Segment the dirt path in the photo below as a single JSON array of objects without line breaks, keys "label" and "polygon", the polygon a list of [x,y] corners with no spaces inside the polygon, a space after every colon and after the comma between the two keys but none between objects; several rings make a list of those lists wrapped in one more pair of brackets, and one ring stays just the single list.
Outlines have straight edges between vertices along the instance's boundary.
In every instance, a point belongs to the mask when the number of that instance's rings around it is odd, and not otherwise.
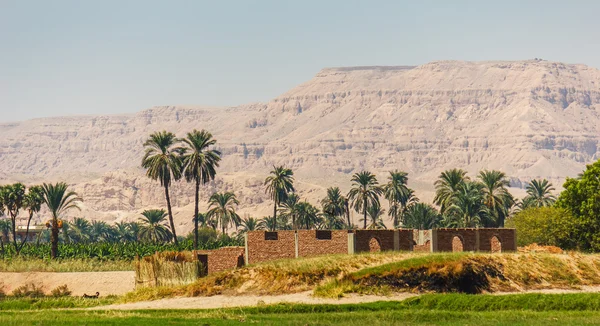
[{"label": "dirt path", "polygon": [[229,296],[219,295],[208,297],[188,297],[164,299],[160,300],[139,302],[90,308],[93,310],[129,310],[152,309],[202,309],[255,306],[263,304],[292,303],[319,304],[339,304],[362,303],[381,301],[401,301],[414,296],[416,294],[405,293],[401,293],[388,296],[362,295],[352,295],[339,299],[331,299],[317,298],[312,295],[312,291],[285,295],[263,296]]},{"label": "dirt path", "polygon": [[121,295],[134,290],[135,284],[135,272],[131,271],[113,271],[109,272],[26,272],[22,273],[4,272],[0,272],[0,281],[6,293],[10,293],[16,288],[28,284],[34,284],[43,288],[44,292],[48,293],[57,287],[66,284],[73,296],[80,296],[85,293],[89,294],[100,292],[101,296],[112,295]]}]

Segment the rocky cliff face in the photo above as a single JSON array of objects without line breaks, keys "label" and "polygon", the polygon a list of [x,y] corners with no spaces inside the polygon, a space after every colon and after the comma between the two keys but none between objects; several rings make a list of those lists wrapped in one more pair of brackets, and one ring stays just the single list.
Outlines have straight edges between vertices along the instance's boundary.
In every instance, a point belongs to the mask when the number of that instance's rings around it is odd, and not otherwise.
[{"label": "rocky cliff face", "polygon": [[[586,66],[534,60],[514,62],[435,62],[416,67],[361,67],[324,69],[311,80],[264,104],[245,105],[231,108],[157,107],[133,115],[50,118],[0,125],[0,181],[5,182],[16,180],[34,183],[67,179],[85,198],[84,216],[111,220],[136,219],[141,209],[164,206],[163,192],[159,185],[147,179],[139,166],[143,150],[142,143],[151,132],[166,129],[183,136],[194,128],[210,130],[216,137],[223,156],[218,179],[203,189],[202,199],[214,191],[232,190],[240,197],[242,214],[260,216],[269,214],[271,205],[262,188],[262,181],[273,164],[285,164],[295,170],[301,196],[315,203],[327,186],[336,185],[348,190],[350,174],[365,169],[373,170],[384,181],[388,170],[398,169],[410,172],[411,184],[424,199],[431,199],[432,183],[441,170],[461,166],[473,175],[481,169],[500,169],[512,177],[512,185],[517,188],[532,178],[549,178],[558,186],[568,176],[575,176],[589,163],[600,158],[600,71]],[[190,230],[193,207],[192,186],[181,182],[174,189],[176,218],[182,231]]]}]

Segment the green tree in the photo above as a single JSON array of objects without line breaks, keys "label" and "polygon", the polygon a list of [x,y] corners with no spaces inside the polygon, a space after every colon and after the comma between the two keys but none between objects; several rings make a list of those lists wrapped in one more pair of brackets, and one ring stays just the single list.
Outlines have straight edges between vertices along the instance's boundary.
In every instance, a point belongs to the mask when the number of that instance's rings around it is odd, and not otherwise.
[{"label": "green tree", "polygon": [[166,224],[167,213],[162,209],[152,209],[150,210],[146,210],[142,212],[142,216],[140,219],[140,223],[141,223],[139,236],[142,241],[146,241],[155,243],[162,242],[169,242],[174,235]]},{"label": "green tree", "polygon": [[173,180],[180,180],[182,173],[182,161],[179,152],[175,147],[177,140],[176,136],[172,133],[165,131],[152,133],[144,144],[145,150],[145,154],[142,161],[142,166],[146,171],[146,175],[153,180],[159,180],[165,191],[165,196],[167,204],[168,214],[171,231],[173,235],[172,239],[176,245],[178,244],[173,217],[169,192],[169,188]]},{"label": "green tree", "polygon": [[3,186],[0,190],[0,197],[3,204],[5,210],[11,221],[11,229],[13,244],[15,248],[15,252],[19,250],[19,246],[17,241],[16,230],[17,226],[16,221],[20,211],[24,206],[26,195],[26,187],[21,183],[15,183],[15,184]]},{"label": "green tree", "polygon": [[23,208],[27,210],[28,214],[27,224],[25,234],[18,249],[16,250],[16,254],[19,255],[26,242],[29,235],[29,230],[32,218],[34,214],[39,212],[43,203],[43,190],[41,186],[31,186],[28,190],[23,202]]},{"label": "green tree", "polygon": [[367,229],[387,229],[383,220],[383,216],[385,212],[386,211],[379,206],[381,205],[372,205],[368,207],[367,212],[368,221],[367,224]]},{"label": "green tree", "polygon": [[556,197],[552,193],[555,189],[551,183],[547,179],[538,180],[534,179],[526,186],[527,196],[523,198],[522,205],[523,209],[531,207],[546,207],[554,205],[556,201]]},{"label": "green tree", "polygon": [[561,192],[556,203],[557,207],[565,209],[579,221],[579,226],[578,230],[575,234],[579,247],[583,250],[600,251],[600,160],[592,164],[587,166],[586,170],[578,178],[568,178],[562,187],[566,190]]},{"label": "green tree", "polygon": [[281,203],[279,211],[280,213],[280,218],[286,220],[290,220],[291,218],[292,229],[297,229],[298,225],[297,224],[299,220],[298,215],[299,214],[298,209],[298,204],[300,201],[299,195],[293,193],[288,195],[288,197]]},{"label": "green tree", "polygon": [[73,191],[68,191],[68,185],[63,182],[54,184],[48,184],[44,183],[42,187],[43,191],[43,199],[50,212],[52,217],[51,226],[51,258],[54,259],[58,257],[58,244],[59,222],[59,217],[67,211],[71,209],[80,209],[77,204],[83,200]]},{"label": "green tree", "polygon": [[298,223],[302,228],[309,229],[313,229],[321,222],[320,217],[319,210],[308,202],[301,202],[297,204],[298,219]]},{"label": "green tree", "polygon": [[425,230],[431,229],[437,227],[439,222],[441,218],[439,213],[433,206],[423,203],[416,203],[416,204],[409,206],[404,216],[404,222],[403,227],[408,228],[416,229]]},{"label": "green tree", "polygon": [[483,187],[480,183],[468,181],[464,183],[459,187],[458,192],[450,199],[452,200],[447,203],[451,205],[447,209],[447,215],[453,216],[458,223],[459,227],[480,227],[484,221],[489,218],[489,211],[484,202],[484,198],[482,189]]},{"label": "green tree", "polygon": [[[264,184],[266,187],[266,191],[274,202],[273,217],[276,222],[277,210],[278,206],[284,201],[286,200],[289,194],[294,192],[295,190],[293,185],[294,179],[292,170],[281,166],[277,167],[273,166],[273,170],[271,171],[269,176],[265,180]],[[277,223],[273,223],[273,227],[272,231],[274,231]]]},{"label": "green tree", "polygon": [[332,223],[338,219],[336,218],[341,218],[345,216],[347,220],[347,227],[349,230],[352,226],[349,214],[348,199],[344,196],[342,194],[339,187],[331,187],[327,189],[327,193],[326,197],[321,200],[322,211],[334,219],[330,219]]},{"label": "green tree", "polygon": [[263,228],[258,219],[251,217],[250,217],[243,219],[241,222],[241,233],[246,233],[250,231],[262,230]]},{"label": "green tree", "polygon": [[110,241],[112,235],[112,231],[110,226],[106,222],[95,220],[91,222],[91,228],[90,232],[91,242],[106,242]]},{"label": "green tree", "polygon": [[484,226],[489,227],[504,227],[504,220],[508,217],[510,210],[514,204],[514,197],[508,192],[509,181],[504,173],[499,171],[493,170],[492,171],[484,170],[479,173],[478,178],[483,187],[482,186],[484,204],[487,206],[491,218],[487,220]]},{"label": "green tree", "polygon": [[[212,138],[212,134],[204,130],[200,131],[195,130],[187,135],[182,141],[185,145],[183,149],[183,174],[188,182],[195,182],[195,197],[194,216],[198,216],[199,212],[199,189],[201,184],[207,183],[215,178],[216,173],[216,169],[219,165],[221,153],[217,150],[209,148],[216,144],[216,140]],[[198,250],[198,220],[194,219],[194,249]]]},{"label": "green tree", "polygon": [[91,225],[88,220],[83,218],[77,217],[72,220],[69,224],[70,234],[71,241],[76,242],[82,243],[90,241],[91,229]]},{"label": "green tree", "polygon": [[318,226],[319,229],[332,230],[337,230],[347,228],[347,227],[346,223],[342,217],[329,214],[328,212],[323,212],[321,215],[320,222]]},{"label": "green tree", "polygon": [[466,171],[459,169],[454,169],[450,170],[447,170],[441,173],[437,181],[434,183],[436,191],[434,199],[434,203],[440,207],[440,213],[445,214],[447,209],[451,206],[451,202],[466,181],[469,181]]},{"label": "green tree", "polygon": [[389,206],[388,215],[391,217],[394,227],[398,227],[402,223],[403,215],[411,202],[411,200],[415,199],[413,191],[407,187],[408,178],[408,174],[405,172],[395,170],[397,171],[390,171],[390,174],[388,178],[388,183],[383,187],[384,196],[389,202]]},{"label": "green tree", "polygon": [[221,227],[223,236],[226,233],[227,225],[239,226],[241,219],[234,209],[239,203],[234,193],[229,192],[223,193],[214,193],[209,200],[209,210],[207,213],[207,217],[216,221]]},{"label": "green tree", "polygon": [[507,226],[515,228],[518,235],[517,240],[518,247],[533,244],[557,246],[563,249],[577,249],[577,243],[578,221],[566,210],[561,208],[549,207],[531,207],[517,213],[507,221]]},{"label": "green tree", "polygon": [[381,188],[378,185],[378,181],[373,173],[366,171],[362,171],[354,174],[351,180],[352,182],[352,187],[348,194],[348,198],[351,202],[351,204],[356,212],[363,215],[364,229],[367,229],[367,216],[369,208],[373,206],[380,206],[379,197],[383,192]]}]

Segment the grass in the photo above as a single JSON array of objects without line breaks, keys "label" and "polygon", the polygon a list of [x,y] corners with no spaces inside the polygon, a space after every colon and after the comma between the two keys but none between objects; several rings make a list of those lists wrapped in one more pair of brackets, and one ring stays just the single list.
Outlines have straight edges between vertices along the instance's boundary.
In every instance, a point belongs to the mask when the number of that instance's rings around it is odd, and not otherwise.
[{"label": "grass", "polygon": [[55,298],[51,297],[35,298],[25,298],[5,297],[0,300],[0,311],[30,310],[34,310],[66,308],[81,308],[94,307],[104,305],[108,305],[116,302],[118,298],[114,296],[108,296],[97,299],[84,299],[80,297],[65,297]]},{"label": "grass", "polygon": [[87,259],[60,259],[56,260],[44,259],[33,259],[16,258],[12,259],[6,259],[0,260],[0,272],[89,272],[112,271],[134,271],[134,265],[132,261],[122,260],[111,260]]},{"label": "grass", "polygon": [[335,325],[339,324],[352,325],[388,325],[392,324],[419,325],[443,324],[448,325],[591,325],[600,320],[600,294],[572,294],[550,295],[531,294],[498,296],[489,295],[435,294],[413,298],[402,302],[379,302],[363,304],[327,305],[285,304],[244,308],[235,308],[204,310],[157,310],[135,311],[92,311],[78,310],[6,311],[0,312],[0,325],[11,325],[35,324],[42,325],[100,325],[107,324],[118,325],[159,324],[182,325],[235,325],[251,323],[265,325]]}]

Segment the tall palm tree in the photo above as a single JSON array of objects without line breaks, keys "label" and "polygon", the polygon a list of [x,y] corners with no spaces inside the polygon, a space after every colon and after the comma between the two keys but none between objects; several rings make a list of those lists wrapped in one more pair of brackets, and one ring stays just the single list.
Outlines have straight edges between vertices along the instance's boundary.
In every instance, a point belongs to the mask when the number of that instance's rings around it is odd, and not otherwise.
[{"label": "tall palm tree", "polygon": [[[274,220],[276,221],[277,211],[278,206],[284,201],[285,201],[291,192],[292,194],[295,190],[293,185],[294,179],[292,170],[281,166],[277,167],[273,166],[273,170],[271,171],[269,176],[265,180],[264,184],[266,187],[266,191],[274,202],[273,215]],[[272,232],[276,226],[274,222]]]},{"label": "tall palm tree", "polygon": [[23,206],[28,212],[27,229],[26,227],[25,236],[21,241],[19,248],[15,251],[18,256],[22,249],[29,235],[29,230],[32,218],[34,214],[39,212],[43,203],[43,195],[41,186],[31,186],[26,194],[23,202]]},{"label": "tall palm tree", "polygon": [[396,171],[390,171],[390,175],[388,178],[388,182],[384,187],[384,196],[389,202],[389,209],[388,214],[392,219],[394,227],[400,226],[403,214],[406,210],[410,201],[415,199],[413,191],[407,187],[408,178],[408,174],[405,172],[394,170]]},{"label": "tall palm tree", "polygon": [[373,205],[368,207],[367,211],[368,223],[366,228],[369,229],[386,229],[386,227],[382,217],[384,216],[385,210],[380,207],[382,206],[378,205]]},{"label": "tall palm tree", "polygon": [[527,196],[523,200],[523,208],[534,207],[543,207],[552,206],[556,200],[556,197],[552,193],[555,189],[552,184],[546,179],[538,180],[534,179],[526,186]]},{"label": "tall palm tree", "polygon": [[239,226],[241,219],[235,210],[235,205],[236,207],[239,203],[234,193],[229,192],[223,193],[214,193],[209,200],[209,210],[207,213],[207,217],[216,221],[221,227],[223,236],[224,234],[225,236],[228,225]]},{"label": "tall palm tree", "polygon": [[327,189],[327,194],[325,198],[321,200],[321,203],[323,212],[333,217],[337,217],[342,218],[345,216],[347,220],[347,227],[349,230],[352,226],[349,215],[348,203],[348,199],[344,196],[342,194],[339,187],[331,187]]},{"label": "tall palm tree", "polygon": [[43,189],[43,200],[50,212],[52,217],[51,226],[51,258],[55,259],[58,255],[58,247],[59,217],[67,211],[71,209],[80,209],[77,204],[83,200],[73,191],[68,191],[68,185],[63,182],[53,184],[44,183],[42,187]]},{"label": "tall palm tree", "polygon": [[367,216],[369,207],[375,206],[379,206],[379,197],[383,191],[378,185],[375,175],[367,171],[363,171],[354,174],[351,180],[352,182],[352,187],[348,194],[348,199],[350,200],[355,211],[363,214],[364,228],[367,229]]},{"label": "tall palm tree", "polygon": [[299,195],[293,193],[288,195],[288,197],[282,202],[279,210],[280,212],[280,217],[287,220],[291,219],[292,227],[293,229],[297,229],[297,222],[299,221],[298,216],[298,204],[300,201]]},{"label": "tall palm tree", "polygon": [[319,210],[308,202],[301,202],[297,204],[298,218],[297,223],[303,228],[307,229],[311,229],[321,222],[320,217]]},{"label": "tall palm tree", "polygon": [[145,154],[142,161],[142,167],[146,169],[146,175],[153,180],[159,180],[165,191],[169,220],[174,243],[178,244],[173,217],[169,192],[169,188],[173,180],[180,180],[182,173],[182,161],[178,151],[175,147],[177,140],[176,136],[172,132],[163,131],[151,134],[144,144],[145,149]]},{"label": "tall palm tree", "polygon": [[241,228],[240,233],[245,233],[250,231],[261,230],[263,229],[263,225],[261,225],[259,220],[255,218],[251,217],[242,220],[241,223]]},{"label": "tall palm tree", "polygon": [[145,210],[142,214],[143,217],[140,218],[140,231],[139,236],[141,240],[155,243],[162,242],[169,242],[174,235],[166,224],[165,225],[167,214],[163,209],[152,209],[150,210]]},{"label": "tall palm tree", "polygon": [[[219,165],[221,151],[209,148],[215,145],[216,141],[210,132],[203,130],[201,131],[195,130],[187,135],[182,141],[185,145],[183,149],[183,174],[188,182],[195,181],[195,205],[194,216],[198,216],[199,212],[199,192],[200,184],[204,184],[215,178],[216,173],[216,169]],[[194,249],[198,250],[198,220],[194,219]]]},{"label": "tall palm tree", "polygon": [[485,223],[484,226],[489,227],[504,227],[504,220],[508,217],[510,209],[514,204],[514,199],[507,189],[509,182],[504,172],[493,170],[492,171],[484,170],[479,173],[478,178],[484,189],[482,189],[484,198],[483,200],[489,211],[495,223]]},{"label": "tall palm tree", "polygon": [[332,215],[327,212],[323,212],[321,215],[320,222],[318,226],[319,229],[334,230],[338,230],[342,229],[347,228],[346,222],[344,220],[341,216],[336,216]]},{"label": "tall palm tree", "polygon": [[440,212],[444,215],[451,204],[452,198],[457,194],[459,190],[465,182],[469,181],[469,179],[466,175],[466,171],[459,169],[453,169],[451,170],[447,170],[441,173],[437,181],[434,183],[436,191],[434,202],[436,205],[440,206]]},{"label": "tall palm tree", "polygon": [[69,224],[70,234],[71,239],[75,242],[86,242],[90,241],[91,229],[91,224],[86,219],[77,217],[72,220]]},{"label": "tall palm tree", "polygon": [[437,227],[440,219],[440,215],[438,211],[432,206],[424,203],[418,203],[409,206],[404,216],[403,227],[408,228],[423,230],[431,229]]},{"label": "tall palm tree", "polygon": [[127,222],[128,232],[128,237],[129,237],[128,241],[138,241],[141,228],[141,226],[139,222],[129,222],[128,224]]},{"label": "tall palm tree", "polygon": [[272,217],[274,216],[265,216],[258,221],[258,226],[260,229],[269,230],[273,230],[275,229],[277,225],[277,221]]},{"label": "tall palm tree", "polygon": [[91,222],[91,241],[94,242],[106,242],[110,241],[112,233],[111,227],[105,222],[103,221],[99,221],[95,220]]},{"label": "tall palm tree", "polygon": [[13,244],[17,253],[19,249],[17,240],[16,231],[16,220],[18,215],[20,211],[24,206],[26,195],[26,190],[25,186],[21,183],[15,183],[15,184],[3,186],[0,190],[0,197],[3,204],[5,210],[11,221],[11,228]]},{"label": "tall palm tree", "polygon": [[457,193],[451,198],[450,205],[447,209],[446,215],[454,216],[459,223],[459,227],[480,227],[489,217],[489,210],[485,204],[482,190],[483,186],[479,183],[470,181],[462,184],[459,188]]}]

